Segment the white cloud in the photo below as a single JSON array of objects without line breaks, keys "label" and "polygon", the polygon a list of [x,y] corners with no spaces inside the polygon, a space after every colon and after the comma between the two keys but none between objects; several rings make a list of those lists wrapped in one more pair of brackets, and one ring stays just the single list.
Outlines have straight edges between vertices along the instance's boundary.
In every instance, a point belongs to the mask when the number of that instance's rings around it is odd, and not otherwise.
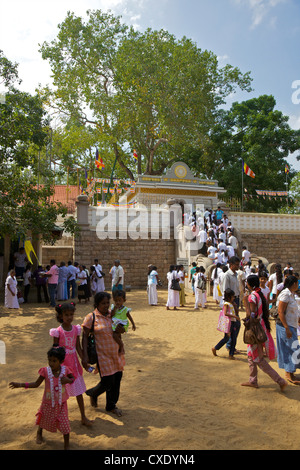
[{"label": "white cloud", "polygon": [[[264,20],[270,16],[270,12],[278,5],[281,4],[286,3],[287,0],[234,0],[234,3],[241,6],[245,6],[251,9],[252,14],[252,18],[251,29],[254,29],[261,24]],[[271,27],[274,27],[276,23],[276,16],[271,16],[273,17],[269,18]]]},{"label": "white cloud", "polygon": [[140,13],[148,0],[53,0],[49,2],[37,0],[23,0],[5,1],[1,1],[0,48],[8,59],[19,64],[18,70],[20,77],[23,81],[21,88],[32,93],[39,84],[45,85],[50,82],[50,68],[48,62],[42,60],[38,45],[53,40],[57,36],[58,30],[57,26],[64,21],[68,11],[74,12],[76,16],[86,17],[86,11],[100,9],[104,11],[110,10],[113,14],[122,16],[124,21],[132,23],[136,29],[140,28],[138,22],[141,17]]}]

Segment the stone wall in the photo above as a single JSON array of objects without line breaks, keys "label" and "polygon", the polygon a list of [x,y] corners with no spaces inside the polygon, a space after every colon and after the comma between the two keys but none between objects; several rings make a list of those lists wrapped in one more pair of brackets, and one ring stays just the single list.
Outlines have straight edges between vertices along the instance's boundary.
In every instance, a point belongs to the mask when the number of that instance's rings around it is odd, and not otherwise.
[{"label": "stone wall", "polygon": [[265,234],[258,233],[246,233],[242,232],[242,241],[248,248],[250,252],[267,259],[270,263],[277,262],[281,264],[283,268],[285,267],[287,262],[291,262],[296,272],[300,273],[300,233],[296,234],[279,234],[277,233],[273,234],[269,233]]},{"label": "stone wall", "polygon": [[80,237],[74,241],[74,260],[89,267],[94,264],[94,259],[98,259],[106,274],[105,285],[108,290],[110,287],[110,282],[109,271],[113,264],[115,259],[119,259],[125,271],[125,285],[137,289],[144,289],[147,285],[147,268],[150,263],[157,266],[158,272],[165,287],[167,286],[166,281],[166,273],[168,272],[170,264],[176,263],[175,246],[175,239],[167,240],[160,239],[154,240],[149,239],[145,240],[133,240],[129,238],[122,240],[118,239],[114,240],[111,239],[103,240],[98,239],[95,231],[81,231]]}]

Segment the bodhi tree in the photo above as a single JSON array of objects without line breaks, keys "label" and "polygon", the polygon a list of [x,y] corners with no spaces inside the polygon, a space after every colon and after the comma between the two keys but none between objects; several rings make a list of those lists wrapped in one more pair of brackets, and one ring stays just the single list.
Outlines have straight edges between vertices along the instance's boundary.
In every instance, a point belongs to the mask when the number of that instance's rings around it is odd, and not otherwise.
[{"label": "bodhi tree", "polygon": [[108,146],[119,165],[130,178],[134,177],[135,163],[132,157],[134,148],[138,153],[137,173],[155,174],[163,172],[173,161],[183,157],[188,142],[191,147],[204,148],[218,107],[222,104],[229,93],[233,93],[236,87],[249,91],[251,81],[249,73],[242,74],[240,70],[229,65],[219,69],[217,57],[212,52],[200,50],[195,43],[185,37],[179,40],[166,31],[153,31],[149,29],[142,33],[123,24],[121,18],[97,10],[88,12],[86,21],[69,12],[65,20],[60,24],[57,38],[50,43],[43,43],[40,50],[44,59],[50,62],[53,78],[52,105],[71,119],[84,124],[93,124],[98,132],[98,145],[100,149]]},{"label": "bodhi tree", "polygon": [[48,120],[39,96],[20,91],[16,87],[20,82],[18,76],[17,65],[8,60],[0,50],[0,79],[6,88],[5,101],[0,104],[0,237],[7,235],[12,239],[19,239],[23,240],[30,235],[34,238],[40,236],[46,241],[53,241],[53,228],[59,214],[64,218],[65,227],[71,233],[76,233],[76,224],[74,219],[66,217],[66,207],[52,201],[53,188],[51,184],[52,174],[48,166],[43,168],[39,163],[39,153],[47,143]]}]

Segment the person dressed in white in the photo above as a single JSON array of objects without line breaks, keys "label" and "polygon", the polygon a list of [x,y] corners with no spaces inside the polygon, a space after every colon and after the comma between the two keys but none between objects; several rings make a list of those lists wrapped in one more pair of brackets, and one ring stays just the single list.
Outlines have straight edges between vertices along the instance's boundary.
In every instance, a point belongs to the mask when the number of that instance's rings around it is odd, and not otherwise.
[{"label": "person dressed in white", "polygon": [[156,306],[158,303],[157,287],[158,281],[158,275],[156,266],[149,266],[148,283],[147,289],[148,295],[148,299],[149,305],[154,306]]},{"label": "person dressed in white", "polygon": [[200,284],[200,282],[202,279],[206,282],[205,269],[202,267],[197,267],[196,269],[196,273],[194,274],[195,284],[194,282],[195,288],[195,304],[194,308],[195,310],[199,309],[199,304],[200,304],[202,308],[207,308],[205,307],[206,299],[206,293],[204,288],[199,288]]},{"label": "person dressed in white", "polygon": [[97,279],[97,288],[96,293],[105,291],[105,286],[103,274],[102,270],[102,266],[99,264],[98,259],[95,259],[94,262],[95,263],[94,265],[96,273]]},{"label": "person dressed in white", "polygon": [[250,258],[251,254],[249,250],[247,250],[246,246],[243,246],[242,259],[242,264],[245,265],[250,261]]},{"label": "person dressed in white", "polygon": [[5,285],[5,306],[6,308],[15,309],[19,309],[19,304],[17,294],[17,283],[16,274],[14,269],[11,269],[9,273],[6,280]]},{"label": "person dressed in white", "polygon": [[168,298],[166,306],[167,311],[171,306],[175,311],[180,305],[180,298],[179,291],[178,291],[171,289],[172,281],[173,279],[177,279],[179,282],[179,277],[174,265],[171,265],[168,274],[167,272],[168,288]]},{"label": "person dressed in white", "polygon": [[216,247],[211,245],[212,246],[209,246],[207,250],[207,254],[208,258],[212,260],[213,261],[215,261],[217,248]]},{"label": "person dressed in white", "polygon": [[232,247],[230,243],[227,244],[227,248],[226,250],[228,254],[228,258],[230,259],[231,257],[235,256],[235,251],[233,247]]},{"label": "person dressed in white", "polygon": [[120,260],[115,260],[114,264],[116,269],[114,271],[112,282],[112,291],[119,290],[123,290],[124,278],[124,270],[120,263]]},{"label": "person dressed in white", "polygon": [[229,236],[228,241],[233,248],[235,252],[235,254],[237,253],[238,245],[238,241],[236,237],[231,233],[233,232],[229,232],[228,236],[228,238]]},{"label": "person dressed in white", "polygon": [[213,282],[213,298],[215,301],[217,305],[219,305],[222,298],[222,295],[219,284],[219,277],[222,272],[223,272],[221,268],[221,263],[217,263],[216,267],[213,269],[211,278]]}]

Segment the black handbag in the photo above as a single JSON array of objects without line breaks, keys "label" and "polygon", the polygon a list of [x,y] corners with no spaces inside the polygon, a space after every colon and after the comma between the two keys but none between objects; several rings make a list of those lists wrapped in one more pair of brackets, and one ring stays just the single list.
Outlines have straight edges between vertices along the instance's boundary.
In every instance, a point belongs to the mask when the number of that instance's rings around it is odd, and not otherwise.
[{"label": "black handbag", "polygon": [[88,340],[87,349],[88,357],[88,361],[90,365],[92,365],[97,364],[98,360],[96,348],[96,344],[95,340],[94,331],[95,313],[93,311],[93,320],[92,327],[89,333]]},{"label": "black handbag", "polygon": [[177,291],[181,291],[181,288],[178,280],[176,279],[172,279],[171,286],[170,288],[173,290]]}]

